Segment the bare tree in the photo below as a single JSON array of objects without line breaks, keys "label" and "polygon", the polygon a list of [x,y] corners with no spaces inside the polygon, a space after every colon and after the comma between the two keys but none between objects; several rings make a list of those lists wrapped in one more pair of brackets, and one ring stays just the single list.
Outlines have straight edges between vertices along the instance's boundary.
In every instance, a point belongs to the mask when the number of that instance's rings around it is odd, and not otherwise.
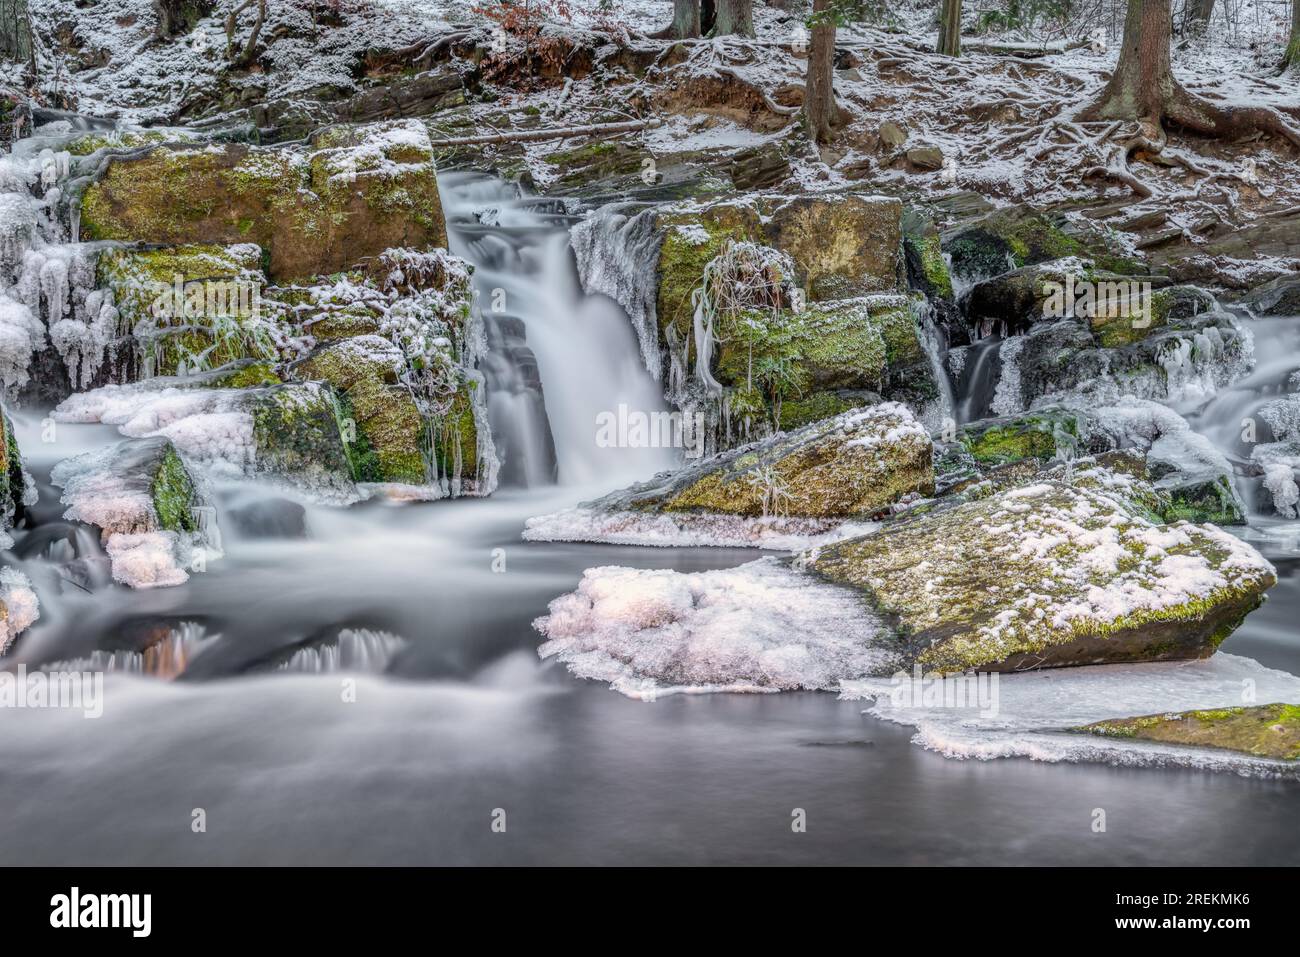
[{"label": "bare tree", "polygon": [[752,0],[718,0],[716,8],[716,17],[714,27],[714,36],[735,35],[750,37],[755,36],[752,11]]},{"label": "bare tree", "polygon": [[[673,0],[674,10],[673,19],[669,26],[649,36],[655,39],[692,39],[707,35],[714,30],[715,22],[722,18],[714,0]],[[749,31],[746,35],[752,36],[752,0],[744,0],[745,19],[749,26]],[[743,32],[739,30],[729,30],[725,32]],[[734,6],[740,0],[732,0]]]},{"label": "bare tree", "polygon": [[1128,0],[1123,40],[1118,62],[1110,80],[1098,99],[1080,117],[1085,120],[1137,120],[1146,128],[1139,138],[1132,140],[1131,150],[1143,149],[1158,153],[1164,142],[1163,122],[1168,121],[1195,132],[1218,137],[1238,136],[1257,131],[1279,135],[1300,147],[1300,133],[1276,111],[1266,107],[1223,107],[1185,91],[1173,75],[1170,62],[1170,45],[1172,30],[1171,0]]},{"label": "bare tree", "polygon": [[[252,63],[256,55],[256,45],[261,30],[265,22],[267,11],[267,0],[245,0],[233,8],[225,20],[225,30],[227,41],[226,57],[235,67],[246,67]],[[242,49],[236,54],[234,37],[238,24],[238,17],[255,2],[257,3],[257,11],[250,35]]]},{"label": "bare tree", "polygon": [[808,58],[803,109],[809,137],[816,143],[829,143],[835,129],[843,124],[841,114],[835,101],[833,85],[834,67],[834,53],[837,19],[831,0],[814,0],[812,15],[809,22],[811,29],[811,45]]},{"label": "bare tree", "polygon": [[961,56],[961,0],[940,0],[940,18],[937,51],[940,55],[955,56]]}]

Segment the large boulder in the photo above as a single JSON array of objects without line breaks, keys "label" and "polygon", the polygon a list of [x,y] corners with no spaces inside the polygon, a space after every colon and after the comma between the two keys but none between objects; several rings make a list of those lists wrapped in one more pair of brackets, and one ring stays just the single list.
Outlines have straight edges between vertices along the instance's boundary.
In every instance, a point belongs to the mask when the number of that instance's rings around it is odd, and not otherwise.
[{"label": "large boulder", "polygon": [[802,284],[811,300],[829,300],[900,290],[903,278],[901,218],[902,204],[894,198],[847,194],[829,197],[800,197],[781,202],[772,210],[765,226],[769,243],[792,257]]},{"label": "large boulder", "polygon": [[596,504],[598,508],[658,512],[701,512],[748,516],[861,517],[884,511],[905,496],[933,493],[932,444],[926,432],[903,405],[890,403],[853,411],[725,453],[607,497]]},{"label": "large boulder", "polygon": [[1105,720],[1071,730],[1113,738],[1148,741],[1190,747],[1224,749],[1262,758],[1286,761],[1300,761],[1300,705],[1283,703],[1156,714]]},{"label": "large boulder", "polygon": [[255,242],[268,252],[270,275],[280,281],[338,272],[392,247],[446,247],[447,239],[429,136],[422,124],[412,120],[358,128],[336,127],[317,133],[309,150],[265,149],[237,144],[201,147],[157,146],[137,158],[115,158],[100,181],[85,190],[80,221],[82,238],[150,242],[170,245]]},{"label": "large boulder", "polygon": [[971,669],[1001,671],[1114,662],[1199,658],[1211,655],[1276,581],[1274,570],[1252,547],[1211,525],[1155,524],[1143,507],[1112,487],[1076,487],[1063,481],[1045,481],[1001,491],[957,505],[896,520],[874,534],[829,545],[809,555],[805,564],[829,581],[861,589],[869,602],[895,624],[906,655],[920,665],[948,673]]}]

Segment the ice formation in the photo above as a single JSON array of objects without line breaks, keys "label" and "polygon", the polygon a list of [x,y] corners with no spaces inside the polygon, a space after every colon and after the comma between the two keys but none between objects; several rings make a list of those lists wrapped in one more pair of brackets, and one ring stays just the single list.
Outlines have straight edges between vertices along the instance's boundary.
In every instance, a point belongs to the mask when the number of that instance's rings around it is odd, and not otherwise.
[{"label": "ice formation", "polygon": [[877,526],[871,523],[845,522],[835,519],[812,519],[781,517],[754,518],[737,515],[624,511],[613,511],[577,507],[527,519],[522,538],[531,541],[575,541],[658,547],[690,547],[697,546],[757,548],[784,551],[797,551],[868,533]]},{"label": "ice formation", "polygon": [[605,566],[586,570],[577,590],[550,602],[549,613],[533,623],[548,640],[538,649],[543,658],[555,657],[580,677],[603,681],[627,696],[649,700],[665,694],[734,691],[764,692],[800,689],[836,690],[843,681],[891,672],[896,665],[893,653],[875,643],[885,629],[858,595],[791,570],[770,557],[732,569],[692,573]]},{"label": "ice formation", "polygon": [[39,601],[30,581],[24,573],[13,567],[2,567],[0,571],[0,603],[6,612],[0,620],[0,655],[4,654],[15,639],[39,618]]}]

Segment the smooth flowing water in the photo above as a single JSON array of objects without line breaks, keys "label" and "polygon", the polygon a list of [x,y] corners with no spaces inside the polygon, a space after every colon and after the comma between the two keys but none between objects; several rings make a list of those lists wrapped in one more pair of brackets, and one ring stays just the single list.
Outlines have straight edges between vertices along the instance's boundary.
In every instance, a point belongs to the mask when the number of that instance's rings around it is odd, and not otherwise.
[{"label": "smooth flowing water", "polygon": [[[575,281],[558,209],[514,198],[492,180],[446,177],[453,243],[473,263],[491,351],[487,363],[493,433],[502,436],[504,487],[490,498],[395,506],[371,502],[345,510],[293,503],[269,488],[239,482],[214,488],[225,555],[181,587],[138,592],[103,585],[96,543],[61,521],[48,469],[64,457],[118,438],[111,428],[61,425],[49,436],[37,411],[16,414],[17,435],[42,492],[34,529],[19,533],[15,552],[49,600],[18,651],[21,660],[79,659],[117,646],[124,662],[149,630],[175,626],[157,673],[183,672],[178,681],[110,673],[102,718],[61,710],[7,710],[0,725],[0,863],[858,863],[1015,864],[1295,863],[1300,860],[1300,784],[1187,770],[1005,760],[954,761],[911,742],[912,729],[863,715],[864,704],[818,693],[677,696],[650,702],[632,700],[538,660],[532,620],[593,566],[611,564],[690,571],[739,565],[757,552],[531,543],[519,539],[523,522],[662,467],[665,450],[601,448],[594,440],[595,416],[618,407],[660,408],[626,320],[608,299],[583,296]],[[1282,577],[1269,602],[1230,639],[1225,649],[1299,674],[1300,551],[1274,537],[1260,540]],[[1108,832],[1091,830],[1097,807],[1107,809]],[[807,813],[806,833],[790,829],[796,807]],[[205,812],[206,832],[192,829],[196,808]],[[490,312],[497,289],[506,291],[503,310]],[[356,671],[325,670],[346,660]]]}]

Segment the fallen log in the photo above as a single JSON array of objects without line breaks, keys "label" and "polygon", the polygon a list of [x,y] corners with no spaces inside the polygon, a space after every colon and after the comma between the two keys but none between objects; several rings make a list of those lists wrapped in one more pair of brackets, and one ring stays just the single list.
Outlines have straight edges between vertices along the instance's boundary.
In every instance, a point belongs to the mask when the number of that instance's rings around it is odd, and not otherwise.
[{"label": "fallen log", "polygon": [[659,126],[664,121],[656,118],[639,120],[568,127],[552,129],[517,131],[434,140],[432,145],[435,149],[458,146],[481,145],[515,142],[532,142],[573,137],[630,132]]}]

